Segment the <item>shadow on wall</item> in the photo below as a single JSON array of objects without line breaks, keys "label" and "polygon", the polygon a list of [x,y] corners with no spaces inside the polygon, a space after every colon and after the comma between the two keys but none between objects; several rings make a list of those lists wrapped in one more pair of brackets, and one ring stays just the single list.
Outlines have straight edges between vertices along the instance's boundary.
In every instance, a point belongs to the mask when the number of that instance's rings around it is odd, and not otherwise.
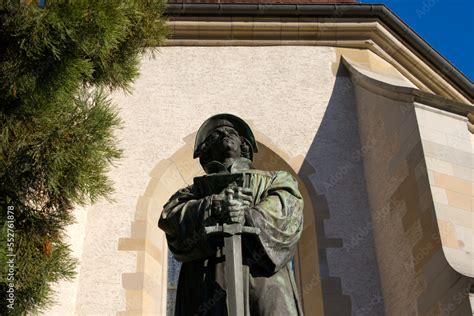
[{"label": "shadow on wall", "polygon": [[325,315],[384,315],[384,307],[376,259],[370,214],[362,160],[365,153],[370,150],[371,145],[361,148],[359,136],[354,90],[348,72],[341,64],[338,69],[333,91],[323,118],[299,174],[304,179],[303,170],[314,169],[315,173],[306,177],[307,186],[312,186],[317,194],[312,197],[315,208],[316,227],[319,253],[320,273]]}]

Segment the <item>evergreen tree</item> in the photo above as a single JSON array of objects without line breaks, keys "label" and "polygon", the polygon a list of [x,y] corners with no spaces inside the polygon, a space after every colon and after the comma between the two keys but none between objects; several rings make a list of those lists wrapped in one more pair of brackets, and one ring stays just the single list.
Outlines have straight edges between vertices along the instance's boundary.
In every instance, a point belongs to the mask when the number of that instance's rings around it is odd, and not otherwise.
[{"label": "evergreen tree", "polygon": [[108,197],[112,190],[112,185],[106,176],[110,163],[122,156],[112,132],[120,126],[120,120],[108,97],[108,92],[118,89],[129,91],[131,84],[138,74],[139,58],[147,49],[161,44],[167,34],[162,14],[166,5],[160,0],[113,1],[89,0],[61,1],[47,0],[43,1],[3,1],[0,10],[0,225],[2,232],[0,239],[0,314],[23,314],[46,310],[51,303],[53,295],[51,287],[56,281],[74,278],[76,262],[64,237],[64,229],[74,221],[73,206],[91,203],[100,198]]}]

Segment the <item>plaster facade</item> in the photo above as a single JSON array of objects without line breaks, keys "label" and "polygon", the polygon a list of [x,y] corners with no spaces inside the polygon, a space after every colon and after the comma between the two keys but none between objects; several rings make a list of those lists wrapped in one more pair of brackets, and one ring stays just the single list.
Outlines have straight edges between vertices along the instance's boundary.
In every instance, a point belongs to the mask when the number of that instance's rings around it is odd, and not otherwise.
[{"label": "plaster facade", "polygon": [[440,232],[435,211],[415,109],[413,104],[391,100],[370,92],[356,85],[357,106],[361,129],[361,143],[370,147],[363,159],[373,223],[373,229],[386,313],[388,315],[443,315],[447,314],[464,315],[471,313],[467,297],[469,280],[455,271],[448,263],[442,249]]},{"label": "plaster facade", "polygon": [[[259,164],[289,168],[300,180],[312,207],[305,210],[305,230],[298,250],[297,263],[298,282],[308,315],[339,315],[386,314],[391,315],[441,313],[452,303],[454,295],[466,288],[468,280],[448,265],[442,250],[456,251],[459,258],[473,245],[466,242],[461,246],[459,240],[470,233],[462,222],[470,216],[464,205],[466,198],[449,198],[449,191],[469,196],[467,184],[454,179],[454,167],[468,167],[457,162],[457,154],[441,163],[427,153],[432,139],[446,130],[432,132],[426,128],[424,107],[409,101],[397,101],[366,89],[351,68],[341,62],[343,56],[363,74],[390,85],[416,89],[416,85],[393,66],[369,50],[314,46],[232,46],[180,47],[162,47],[155,59],[142,58],[141,73],[130,96],[115,92],[113,97],[124,123],[116,135],[126,155],[109,173],[115,184],[114,202],[103,201],[87,208],[87,214],[70,232],[72,242],[76,240],[75,252],[81,262],[78,278],[74,282],[58,286],[58,304],[45,314],[54,315],[164,315],[166,296],[166,274],[167,254],[165,238],[156,225],[162,206],[175,190],[192,181],[192,177],[202,172],[191,156],[193,135],[204,120],[215,113],[229,112],[246,119],[257,130],[257,140],[265,148]],[[442,230],[438,213],[443,213],[454,227],[455,235]],[[469,311],[466,295],[453,311]],[[447,215],[445,205],[459,211],[454,219]],[[463,138],[459,146],[472,143],[472,135]],[[467,174],[456,168],[458,176]]]},{"label": "plaster facade", "polygon": [[[159,162],[164,161],[185,145],[184,138],[196,131],[204,119],[218,112],[230,112],[251,121],[263,137],[267,138],[289,157],[306,156],[299,169],[325,170],[322,161],[337,163],[332,155],[322,155],[326,148],[340,147],[343,153],[346,138],[350,153],[359,145],[356,136],[347,138],[347,132],[357,136],[357,126],[353,116],[354,107],[351,82],[347,76],[338,76],[334,69],[338,68],[336,49],[327,47],[289,47],[164,47],[154,60],[143,57],[140,77],[137,81],[132,95],[114,94],[113,99],[118,105],[124,124],[117,134],[121,147],[125,149],[125,158],[109,173],[116,186],[115,203],[102,201],[88,209],[84,243],[77,289],[75,313],[79,315],[110,314],[134,310],[138,305],[129,302],[158,299],[139,293],[129,293],[122,287],[147,287],[129,275],[122,278],[122,273],[136,273],[137,262],[141,260],[153,260],[145,255],[142,259],[136,252],[152,246],[157,249],[154,260],[166,258],[164,245],[157,241],[136,241],[130,235],[144,230],[135,212],[145,203],[154,203],[153,223],[157,220],[164,200],[147,202],[143,197]],[[324,287],[328,288],[328,299],[349,310],[351,297],[347,293],[356,295],[358,289],[347,276],[350,272],[336,267],[335,261],[344,258],[336,254],[342,246],[341,233],[332,227],[319,248],[326,250],[328,263],[325,269]],[[321,212],[319,225],[337,218],[337,212],[347,206],[338,202],[335,194],[326,198],[322,191],[323,179],[315,173],[309,182],[319,193],[313,197],[320,203],[326,199],[326,205]],[[353,123],[344,131],[333,130],[340,139],[338,146],[332,145],[329,120],[343,124],[348,119]],[[376,266],[375,260],[358,260],[361,273],[373,273]],[[358,180],[343,188],[356,197],[360,191],[361,172]],[[323,123],[326,134],[315,142],[315,136]],[[352,299],[356,306],[369,303],[362,297]],[[373,289],[375,295],[381,295],[375,276]],[[368,258],[374,258],[373,247],[367,244]],[[326,110],[330,102],[332,114],[329,118]],[[158,237],[160,233],[157,228],[155,232],[145,231]],[[365,209],[363,196],[358,208]],[[171,195],[171,190],[164,190],[162,196]],[[162,274],[155,281],[165,280]],[[59,306],[50,313],[61,310]],[[165,269],[157,264],[156,269]],[[63,297],[60,302],[69,301]]]},{"label": "plaster facade", "polygon": [[430,181],[443,250],[450,265],[458,272],[470,277],[474,277],[474,257],[470,254],[474,253],[474,143],[474,136],[466,128],[467,118],[433,109],[422,104],[415,104],[415,108]]}]

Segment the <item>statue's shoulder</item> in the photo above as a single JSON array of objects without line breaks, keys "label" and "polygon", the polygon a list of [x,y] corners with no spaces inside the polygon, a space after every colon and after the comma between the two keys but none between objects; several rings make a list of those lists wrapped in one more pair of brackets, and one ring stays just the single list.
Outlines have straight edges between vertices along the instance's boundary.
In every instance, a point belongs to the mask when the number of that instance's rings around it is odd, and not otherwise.
[{"label": "statue's shoulder", "polygon": [[179,197],[194,195],[195,193],[194,185],[192,184],[185,187],[181,188],[174,193],[171,198],[172,199],[181,198]]},{"label": "statue's shoulder", "polygon": [[275,178],[285,179],[287,180],[296,181],[296,178],[290,172],[281,170],[279,171],[275,171],[275,175],[274,173]]}]

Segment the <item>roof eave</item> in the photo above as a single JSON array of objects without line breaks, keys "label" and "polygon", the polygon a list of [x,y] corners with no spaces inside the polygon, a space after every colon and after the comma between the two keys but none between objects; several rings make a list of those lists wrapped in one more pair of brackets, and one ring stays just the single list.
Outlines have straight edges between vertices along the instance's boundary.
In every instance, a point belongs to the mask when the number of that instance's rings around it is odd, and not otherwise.
[{"label": "roof eave", "polygon": [[281,18],[288,17],[294,18],[313,17],[317,17],[332,18],[336,20],[344,20],[362,18],[369,18],[378,19],[388,27],[408,45],[409,45],[426,60],[445,78],[459,89],[472,103],[474,99],[474,95],[473,82],[425,41],[388,8],[382,4],[234,4],[181,3],[177,4],[168,4],[166,13],[171,19],[174,17],[200,17],[204,16],[211,17],[223,16],[242,17],[277,17]]}]

